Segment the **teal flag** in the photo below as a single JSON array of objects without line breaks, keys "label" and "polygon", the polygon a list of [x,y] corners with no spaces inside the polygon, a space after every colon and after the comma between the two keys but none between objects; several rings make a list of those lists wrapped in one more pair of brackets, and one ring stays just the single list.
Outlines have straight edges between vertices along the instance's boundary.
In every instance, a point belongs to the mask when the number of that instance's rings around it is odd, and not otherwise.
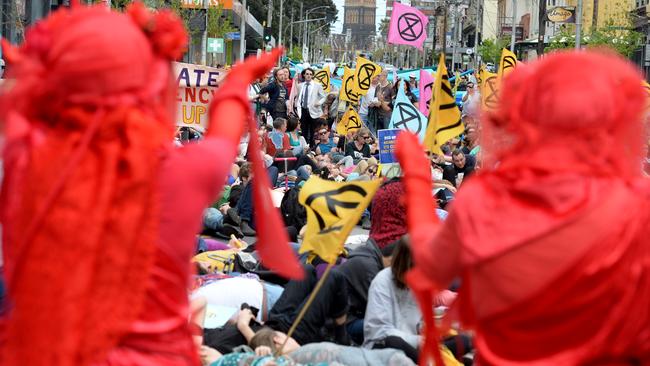
[{"label": "teal flag", "polygon": [[409,131],[419,136],[421,142],[424,140],[425,135],[428,124],[428,120],[409,99],[406,95],[402,82],[401,81],[395,101],[391,118],[388,129],[400,129]]}]

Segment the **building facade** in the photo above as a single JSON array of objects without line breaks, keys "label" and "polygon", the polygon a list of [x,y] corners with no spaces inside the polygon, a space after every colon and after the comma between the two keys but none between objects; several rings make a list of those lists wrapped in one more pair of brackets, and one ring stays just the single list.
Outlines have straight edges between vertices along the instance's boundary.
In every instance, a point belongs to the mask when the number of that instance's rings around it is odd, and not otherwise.
[{"label": "building facade", "polygon": [[351,43],[353,47],[359,50],[367,50],[368,46],[372,45],[376,32],[376,0],[346,0],[344,6],[344,13],[343,34],[346,34],[350,29],[351,39]]}]

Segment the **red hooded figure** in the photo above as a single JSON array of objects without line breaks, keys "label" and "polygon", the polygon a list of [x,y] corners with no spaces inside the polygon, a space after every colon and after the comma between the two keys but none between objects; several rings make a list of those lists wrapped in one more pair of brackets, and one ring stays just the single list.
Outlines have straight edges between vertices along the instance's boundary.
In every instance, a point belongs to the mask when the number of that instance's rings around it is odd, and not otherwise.
[{"label": "red hooded figure", "polygon": [[37,365],[196,365],[198,359],[188,326],[188,284],[196,234],[200,228],[202,210],[218,196],[236,154],[238,142],[251,115],[246,94],[248,84],[268,72],[282,51],[278,50],[233,68],[215,97],[210,110],[210,126],[202,143],[173,149],[176,81],[172,77],[171,61],[182,56],[188,38],[179,19],[168,10],[151,14],[141,3],[135,3],[125,15],[99,7],[77,7],[57,11],[28,32],[24,45],[18,50],[4,44],[13,86],[0,99],[0,110],[5,127],[4,178],[0,211],[3,227],[4,273],[8,289],[7,311],[0,319],[0,365]]},{"label": "red hooded figure", "polygon": [[[417,219],[412,213],[433,211],[432,202],[409,197],[408,211],[417,271],[441,289],[460,276],[459,310],[464,327],[475,329],[476,359],[478,365],[649,365],[650,359],[650,182],[642,176],[641,164],[643,136],[641,116],[645,105],[640,76],[629,63],[612,54],[587,52],[554,53],[514,71],[500,88],[500,108],[485,121],[485,169],[467,181],[459,191],[445,224],[437,224],[430,218]],[[424,167],[405,164],[407,193],[427,195],[426,172],[429,168],[425,162]],[[399,137],[398,155],[405,163],[410,154],[422,154],[412,136]]]}]

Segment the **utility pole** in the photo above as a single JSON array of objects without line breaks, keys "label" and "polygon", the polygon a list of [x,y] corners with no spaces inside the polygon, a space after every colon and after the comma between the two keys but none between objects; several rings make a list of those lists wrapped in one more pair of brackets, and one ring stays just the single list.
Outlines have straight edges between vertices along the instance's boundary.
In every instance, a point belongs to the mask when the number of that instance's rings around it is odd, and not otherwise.
[{"label": "utility pole", "polygon": [[248,15],[247,0],[242,0],[242,14],[240,24],[240,54],[238,59],[243,60],[245,56],[246,46],[245,33]]},{"label": "utility pole", "polygon": [[279,34],[278,45],[280,46],[282,45],[283,27],[283,19],[284,15],[283,10],[283,6],[284,0],[280,0],[280,5],[279,24]]},{"label": "utility pole", "polygon": [[575,48],[580,50],[581,46],[581,42],[582,22],[583,4],[583,0],[578,0],[577,4],[576,13],[576,33]]},{"label": "utility pole", "polygon": [[596,30],[598,27],[598,16],[599,8],[598,10],[599,1],[597,0],[593,0],[593,11],[592,28],[591,26],[592,32]]},{"label": "utility pole", "polygon": [[442,53],[444,56],[445,61],[446,59],[447,39],[446,35],[447,31],[448,24],[447,21],[448,9],[446,4],[445,3],[443,10],[443,27],[442,38],[443,36],[442,43]]},{"label": "utility pole", "polygon": [[292,6],[291,14],[290,33],[290,41],[289,39],[290,44],[289,48],[289,52],[292,52],[293,48],[293,29],[294,13],[294,9]]},{"label": "utility pole", "polygon": [[539,0],[539,32],[537,48],[537,54],[538,58],[542,56],[544,52],[545,43],[546,17],[546,0]]},{"label": "utility pole", "polygon": [[[476,0],[476,20],[475,24],[474,45],[474,50],[475,70],[478,70],[479,66],[478,43],[479,43],[478,39],[479,31],[479,25],[481,22],[482,16],[481,11],[483,7],[481,6],[482,0]],[[541,3],[546,1],[544,0],[539,0]]]},{"label": "utility pole", "polygon": [[460,22],[460,15],[458,7],[456,6],[455,10],[452,14],[452,28],[453,26],[452,35],[452,63],[450,69],[452,73],[455,71],[456,60],[458,35],[458,30]]},{"label": "utility pole", "polygon": [[513,10],[513,16],[512,20],[511,39],[510,51],[514,53],[515,49],[516,36],[517,14],[517,0],[512,0]]},{"label": "utility pole", "polygon": [[200,62],[202,65],[206,65],[207,61],[207,42],[208,34],[207,36],[208,14],[209,2],[208,0],[204,0],[203,5],[204,5],[205,15],[205,25],[204,23],[205,28],[203,32],[202,31],[201,46],[201,58]]},{"label": "utility pole", "polygon": [[272,25],[273,7],[273,0],[269,0],[267,14],[267,27],[271,27]]}]

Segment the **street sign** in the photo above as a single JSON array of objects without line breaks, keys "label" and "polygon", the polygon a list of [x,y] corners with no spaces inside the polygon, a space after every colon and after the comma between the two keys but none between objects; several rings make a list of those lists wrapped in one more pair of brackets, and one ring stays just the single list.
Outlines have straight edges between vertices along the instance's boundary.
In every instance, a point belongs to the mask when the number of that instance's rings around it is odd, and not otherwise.
[{"label": "street sign", "polygon": [[231,32],[225,34],[225,39],[234,40],[240,40],[241,36],[240,32]]},{"label": "street sign", "polygon": [[220,38],[208,38],[207,43],[207,52],[210,53],[216,53],[223,54],[224,52],[224,39]]}]

